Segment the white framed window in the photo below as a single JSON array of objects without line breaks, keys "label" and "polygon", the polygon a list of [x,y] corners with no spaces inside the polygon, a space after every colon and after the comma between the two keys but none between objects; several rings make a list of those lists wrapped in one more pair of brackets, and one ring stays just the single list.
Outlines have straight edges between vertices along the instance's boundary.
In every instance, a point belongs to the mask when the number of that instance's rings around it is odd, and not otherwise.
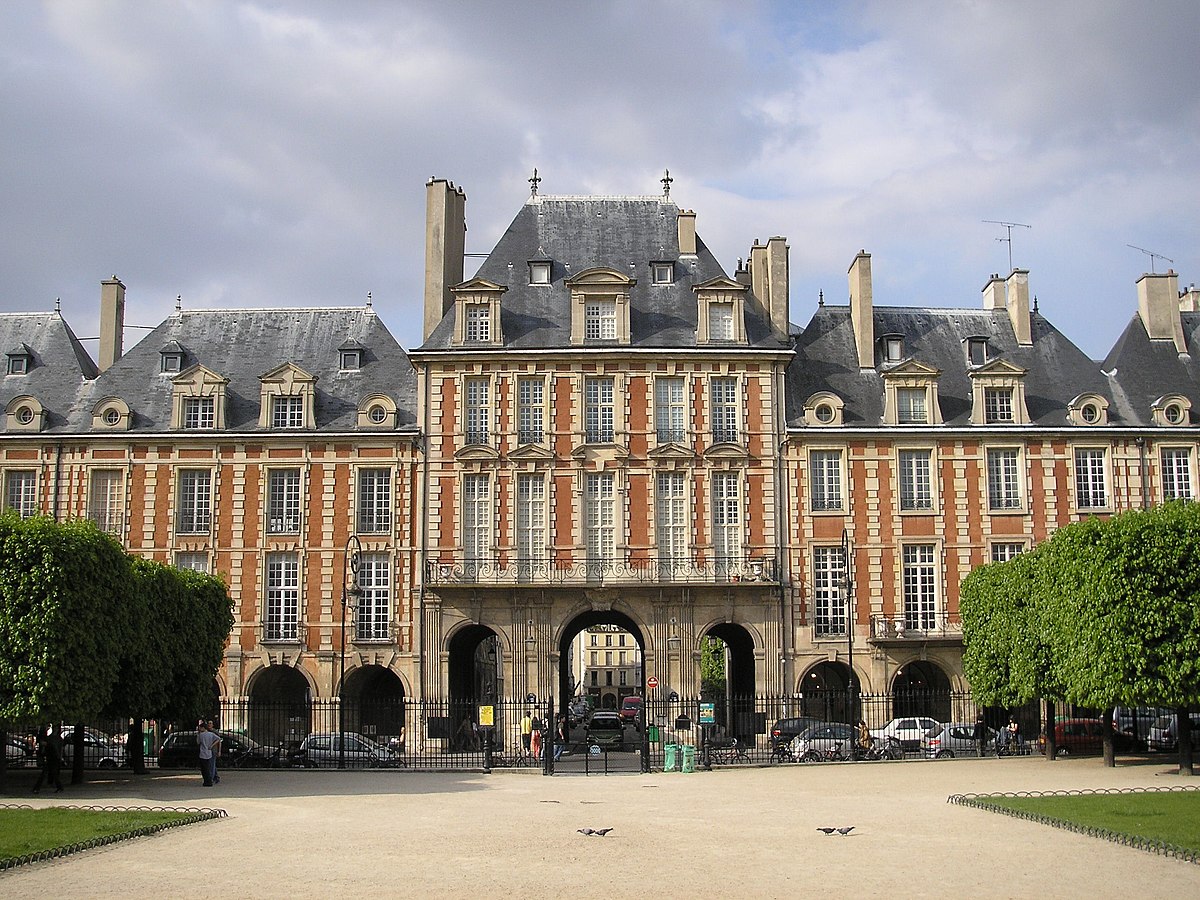
[{"label": "white framed window", "polygon": [[1191,470],[1191,449],[1182,447],[1165,447],[1160,450],[1162,477],[1163,501],[1193,499],[1193,492]]},{"label": "white framed window", "polygon": [[586,341],[603,341],[616,340],[617,336],[616,307],[615,299],[594,298],[586,300],[584,306],[584,336]]},{"label": "white framed window", "polygon": [[1107,482],[1107,451],[1103,448],[1076,448],[1074,453],[1075,470],[1076,503],[1079,509],[1102,509],[1108,507]]},{"label": "white framed window", "polygon": [[465,339],[469,342],[491,342],[491,309],[490,304],[473,303],[466,305]]},{"label": "white framed window", "polygon": [[465,386],[466,443],[487,445],[490,441],[490,429],[492,418],[490,382],[488,378],[473,378],[466,379]]},{"label": "white framed window", "polygon": [[684,474],[680,472],[659,472],[656,479],[656,501],[655,531],[660,574],[668,577],[676,572],[685,571],[690,568],[690,557],[688,545],[688,537],[690,518],[687,507]]},{"label": "white framed window", "polygon": [[713,378],[710,383],[710,391],[713,439],[713,443],[740,443],[740,420],[738,398],[738,378],[722,376]]},{"label": "white framed window", "polygon": [[523,378],[518,380],[518,445],[546,444],[545,419],[545,381],[540,378]]},{"label": "white framed window", "polygon": [[381,641],[390,639],[391,605],[391,560],[387,553],[370,552],[361,554],[358,575],[358,584],[361,590],[356,612],[355,637],[356,641]]},{"label": "white framed window", "polygon": [[22,518],[27,518],[37,514],[37,470],[20,470],[10,469],[5,472],[5,508],[15,511]]},{"label": "white framed window", "polygon": [[304,397],[300,395],[274,395],[271,399],[271,407],[272,413],[271,424],[273,428],[286,429],[303,428],[305,423],[304,410]]},{"label": "white framed window", "polygon": [[655,424],[658,443],[674,442],[682,443],[686,438],[685,378],[677,376],[664,376],[655,379]]},{"label": "white framed window", "polygon": [[585,438],[588,443],[611,443],[614,439],[615,410],[614,405],[614,379],[610,377],[592,377],[585,380]]},{"label": "white framed window", "polygon": [[651,264],[652,282],[660,285],[673,283],[673,264],[669,262],[657,262]]},{"label": "white framed window", "polygon": [[900,488],[900,510],[929,510],[933,509],[931,466],[932,451],[927,449],[899,450],[898,461]]},{"label": "white framed window", "polygon": [[299,560],[295,553],[269,553],[266,558],[266,590],[263,637],[265,641],[293,642],[299,640]]},{"label": "white framed window", "polygon": [[175,553],[175,567],[207,574],[209,573],[209,553],[202,551],[180,551]]},{"label": "white framed window", "polygon": [[179,471],[176,517],[176,532],[180,534],[208,534],[211,527],[211,497],[212,475],[210,470],[198,470],[188,469]]},{"label": "white framed window", "polygon": [[616,533],[616,500],[614,475],[607,473],[588,473],[585,480],[584,503],[584,539],[588,577],[596,578],[605,575],[615,559]]},{"label": "white framed window", "polygon": [[466,474],[463,481],[463,540],[465,561],[470,571],[477,571],[480,566],[489,562],[492,543],[493,515],[492,506],[491,481],[487,474]]},{"label": "white framed window", "polygon": [[884,356],[885,362],[892,363],[899,362],[903,359],[904,347],[903,338],[900,336],[890,335],[883,338]]},{"label": "white framed window", "polygon": [[927,389],[923,387],[902,387],[896,389],[897,415],[897,423],[902,424],[928,424]]},{"label": "white framed window", "polygon": [[813,620],[816,637],[843,636],[847,633],[847,603],[843,591],[843,580],[846,574],[845,559],[841,546],[819,546],[813,548]]},{"label": "white framed window", "polygon": [[530,284],[541,285],[551,284],[551,262],[539,261],[529,263]]},{"label": "white framed window", "polygon": [[844,497],[842,471],[842,452],[838,450],[813,450],[809,454],[811,507],[814,512],[837,511],[844,509]]},{"label": "white framed window", "polygon": [[212,429],[215,425],[215,399],[211,397],[188,397],[183,399],[183,427],[190,430],[199,429]]},{"label": "white framed window", "polygon": [[937,591],[935,546],[931,544],[920,544],[903,546],[903,596],[905,628],[922,632],[937,628]]},{"label": "white framed window", "polygon": [[517,479],[516,535],[518,563],[524,576],[528,577],[543,568],[546,562],[547,547],[546,524],[547,502],[545,478],[539,474],[520,474]]},{"label": "white framed window", "polygon": [[713,534],[713,547],[718,575],[730,575],[739,571],[742,553],[743,524],[741,499],[740,476],[738,472],[714,472],[712,478]]},{"label": "white framed window", "polygon": [[989,510],[1002,511],[1020,509],[1022,505],[1020,458],[1019,450],[1015,448],[992,448],[987,450],[986,459]]},{"label": "white framed window", "polygon": [[29,356],[21,354],[13,354],[8,356],[7,363],[7,375],[23,375],[27,373]]},{"label": "white framed window", "polygon": [[365,534],[388,533],[392,527],[392,505],[391,470],[387,468],[365,468],[357,470],[357,532]]},{"label": "white framed window", "polygon": [[124,497],[124,472],[119,469],[95,469],[91,471],[88,502],[88,517],[100,529],[113,534],[120,534],[123,527]]},{"label": "white framed window", "polygon": [[984,418],[986,424],[1008,424],[1015,422],[1014,405],[1013,398],[1015,393],[1011,387],[985,387],[983,391],[984,401]]},{"label": "white framed window", "polygon": [[990,562],[1007,562],[1026,550],[1026,545],[1022,542],[992,542],[990,549]]},{"label": "white framed window", "polygon": [[721,302],[713,301],[708,304],[709,327],[709,340],[716,341],[730,341],[735,338],[734,319],[734,304],[730,302]]},{"label": "white framed window", "polygon": [[297,467],[287,469],[271,469],[268,475],[267,534],[290,534],[299,533],[301,526],[301,472]]}]

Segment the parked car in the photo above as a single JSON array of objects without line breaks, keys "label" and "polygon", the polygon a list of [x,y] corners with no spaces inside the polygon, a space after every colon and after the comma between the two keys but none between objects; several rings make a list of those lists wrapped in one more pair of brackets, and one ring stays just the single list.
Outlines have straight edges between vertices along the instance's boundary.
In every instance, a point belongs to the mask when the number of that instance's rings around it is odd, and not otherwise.
[{"label": "parked car", "polygon": [[[126,765],[126,755],[123,742],[110,737],[95,729],[84,728],[84,766],[88,768],[113,769]],[[69,727],[62,730],[61,738],[63,766],[72,766],[74,761],[74,727]]]},{"label": "parked car", "polygon": [[[974,722],[956,722],[943,725],[940,730],[923,735],[921,742],[922,753],[929,758],[951,758],[957,755],[975,755],[979,751],[974,736]],[[988,727],[986,731],[985,749],[993,746],[996,734],[996,730]]]},{"label": "parked car", "polygon": [[[1155,751],[1173,752],[1178,749],[1177,720],[1176,714],[1170,713],[1158,717],[1152,724],[1147,734],[1147,745],[1150,750]],[[1189,717],[1191,722],[1191,741],[1193,748],[1200,748],[1200,713],[1191,713]]]},{"label": "parked car", "polygon": [[[1061,756],[1098,754],[1102,752],[1103,746],[1104,722],[1098,718],[1061,718],[1055,721],[1056,754]],[[1140,742],[1132,735],[1124,732],[1114,731],[1114,751],[1119,752],[1128,752],[1141,746]],[[1044,748],[1046,739],[1044,734],[1039,736],[1038,742],[1039,748]]]},{"label": "parked car", "polygon": [[[226,731],[218,731],[221,741],[218,759],[218,768],[259,768],[276,767],[286,764],[286,758],[281,748],[268,748],[242,735]],[[160,768],[197,768],[199,764],[199,748],[197,731],[174,731],[166,737],[158,754],[158,764]]]},{"label": "parked car", "polygon": [[770,735],[772,750],[791,743],[796,736],[812,727],[822,725],[825,721],[815,717],[802,716],[778,719],[771,728]]},{"label": "parked car", "polygon": [[642,697],[638,696],[628,696],[623,700],[620,712],[620,717],[625,724],[640,726],[641,720],[641,714],[644,707],[644,701]]},{"label": "parked car", "polygon": [[582,697],[577,697],[570,702],[568,709],[569,724],[572,728],[576,727],[584,723],[588,717],[591,708],[586,699]]},{"label": "parked car", "polygon": [[33,748],[27,739],[14,735],[9,735],[6,742],[6,754],[8,768],[19,768],[36,764],[36,756]]},{"label": "parked car", "polygon": [[917,752],[921,750],[923,738],[928,735],[939,732],[943,727],[942,723],[929,717],[915,716],[894,718],[882,727],[871,731],[872,736],[876,738],[883,738],[894,737],[899,740],[905,752]]},{"label": "parked car", "polygon": [[857,729],[849,724],[833,722],[821,722],[800,733],[792,740],[791,749],[794,759],[799,760],[824,759],[831,753],[838,753],[848,758],[853,742],[857,740]]},{"label": "parked car", "polygon": [[1173,715],[1171,709],[1150,707],[1129,708],[1125,707],[1116,707],[1113,713],[1114,725],[1117,730],[1133,735],[1143,742],[1147,739],[1149,730],[1160,716]]},{"label": "parked car", "polygon": [[622,718],[615,710],[596,710],[591,715],[586,726],[586,740],[589,745],[620,749],[624,740],[624,726]]},{"label": "parked car", "polygon": [[346,767],[363,768],[393,767],[405,764],[398,753],[359,733],[343,732],[339,733],[310,733],[291,756],[291,764],[301,767],[324,768],[338,768],[343,758]]}]

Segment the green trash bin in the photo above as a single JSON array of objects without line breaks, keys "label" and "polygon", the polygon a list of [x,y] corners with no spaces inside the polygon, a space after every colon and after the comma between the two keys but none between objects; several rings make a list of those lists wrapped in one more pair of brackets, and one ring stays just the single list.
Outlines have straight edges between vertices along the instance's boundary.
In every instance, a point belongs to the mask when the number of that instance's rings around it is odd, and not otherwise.
[{"label": "green trash bin", "polygon": [[674,743],[666,743],[664,746],[664,761],[663,772],[670,772],[677,771],[678,765],[678,755],[679,745]]},{"label": "green trash bin", "polygon": [[695,763],[696,749],[694,745],[682,745],[682,773],[694,773],[696,769]]}]

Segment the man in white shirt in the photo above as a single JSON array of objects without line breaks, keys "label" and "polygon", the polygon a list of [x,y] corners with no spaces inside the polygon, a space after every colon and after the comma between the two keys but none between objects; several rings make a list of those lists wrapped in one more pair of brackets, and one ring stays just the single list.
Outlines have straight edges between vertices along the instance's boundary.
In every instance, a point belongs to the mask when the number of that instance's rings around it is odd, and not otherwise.
[{"label": "man in white shirt", "polygon": [[209,729],[203,720],[198,723],[198,732],[197,737],[199,748],[200,771],[203,779],[203,786],[213,786],[216,775],[216,760],[219,753],[221,742],[220,736],[213,730]]}]

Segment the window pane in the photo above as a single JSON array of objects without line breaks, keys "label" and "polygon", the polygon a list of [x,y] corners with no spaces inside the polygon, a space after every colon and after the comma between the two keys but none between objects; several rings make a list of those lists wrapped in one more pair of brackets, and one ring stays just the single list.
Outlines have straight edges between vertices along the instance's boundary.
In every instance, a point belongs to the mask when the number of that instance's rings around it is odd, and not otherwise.
[{"label": "window pane", "polygon": [[847,607],[842,591],[842,580],[845,575],[845,560],[842,547],[814,547],[813,575],[814,626],[817,636],[846,635]]},{"label": "window pane", "polygon": [[738,382],[736,378],[728,377],[713,378],[710,384],[712,415],[713,443],[740,443],[738,404]]},{"label": "window pane", "polygon": [[540,444],[545,441],[544,424],[545,382],[541,379],[520,379],[518,383],[518,444]]},{"label": "window pane", "polygon": [[36,492],[36,471],[10,470],[5,473],[5,508],[16,511],[23,519],[35,515],[37,511]]},{"label": "window pane", "polygon": [[671,376],[658,378],[655,382],[655,420],[657,439],[660,443],[675,442],[684,442],[685,435],[684,378]]},{"label": "window pane", "polygon": [[908,450],[899,452],[900,486],[900,509],[905,510],[921,510],[932,509],[931,470],[931,450]]},{"label": "window pane", "polygon": [[299,469],[286,469],[282,470],[270,470],[268,478],[267,528],[268,534],[296,533],[300,532],[300,520],[301,508],[300,491],[301,475]]},{"label": "window pane", "polygon": [[1015,449],[989,449],[987,453],[987,469],[989,508],[993,510],[1017,509],[1021,507],[1021,500],[1019,462],[1019,452]]},{"label": "window pane", "polygon": [[1088,448],[1075,450],[1075,474],[1077,505],[1081,508],[1107,508],[1105,472],[1105,463],[1106,451],[1100,448]]},{"label": "window pane", "polygon": [[383,468],[358,469],[358,523],[357,530],[361,533],[385,533],[391,530],[391,470]]},{"label": "window pane", "polygon": [[590,443],[611,443],[614,439],[614,382],[612,378],[588,378],[585,382],[585,418],[586,440]]},{"label": "window pane", "polygon": [[123,474],[122,470],[92,470],[90,484],[88,517],[102,530],[115,534],[120,534],[122,530],[124,505]]},{"label": "window pane", "polygon": [[298,639],[299,565],[295,554],[273,553],[267,556],[266,573],[266,606],[264,620],[264,638],[268,640],[289,641]]},{"label": "window pane", "polygon": [[1191,451],[1186,448],[1164,448],[1161,452],[1163,492],[1164,500],[1187,499],[1192,499],[1192,491],[1190,471],[1190,461]]},{"label": "window pane", "polygon": [[926,397],[927,393],[925,388],[899,388],[896,393],[897,399],[897,421],[901,424],[926,424],[928,420],[926,405]]},{"label": "window pane", "polygon": [[810,470],[812,509],[816,511],[841,510],[843,506],[843,497],[841,473],[841,451],[813,451],[810,455]]},{"label": "window pane", "polygon": [[184,399],[184,413],[183,428],[188,429],[212,429],[215,424],[215,401],[213,397],[190,397]]},{"label": "window pane", "polygon": [[903,580],[905,628],[915,630],[930,630],[936,628],[937,599],[936,594],[936,576],[933,545],[908,545],[903,548]]},{"label": "window pane", "polygon": [[357,640],[385,640],[390,637],[391,595],[391,568],[390,559],[386,553],[365,553],[360,556],[358,584],[362,592],[358,601],[355,623],[355,632]]},{"label": "window pane", "polygon": [[272,428],[301,428],[305,426],[304,415],[304,397],[299,395],[280,395],[272,398]]},{"label": "window pane", "polygon": [[211,472],[207,470],[184,470],[179,473],[179,479],[176,528],[178,533],[189,534],[209,533],[211,523]]},{"label": "window pane", "polygon": [[488,444],[492,414],[490,402],[490,381],[485,378],[470,378],[465,382],[466,400],[466,440],[468,444]]}]

